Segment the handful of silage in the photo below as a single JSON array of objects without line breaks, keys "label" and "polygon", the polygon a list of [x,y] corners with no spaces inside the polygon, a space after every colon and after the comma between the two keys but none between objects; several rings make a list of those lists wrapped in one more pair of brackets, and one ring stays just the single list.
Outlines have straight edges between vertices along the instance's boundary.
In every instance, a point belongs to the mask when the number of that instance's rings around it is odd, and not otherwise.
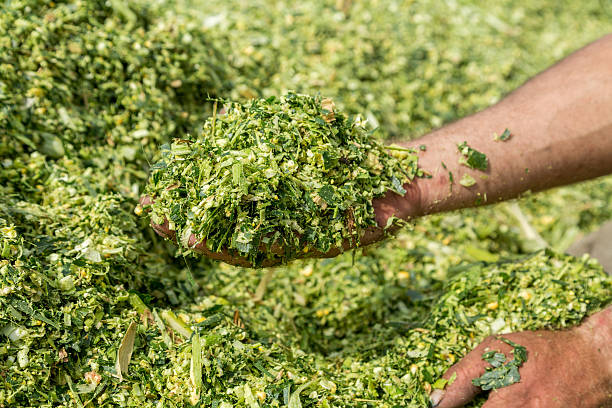
[{"label": "handful of silage", "polygon": [[[170,229],[176,231],[179,247],[189,249],[189,237],[194,234],[200,242],[205,239],[209,250],[216,251],[227,248],[247,258],[254,267],[260,265],[264,259],[274,257],[286,261],[312,249],[325,252],[334,247],[341,248],[344,240],[358,241],[363,230],[376,225],[372,199],[383,195],[388,189],[402,195],[406,192],[402,186],[418,175],[417,157],[413,150],[395,147],[389,151],[366,131],[361,120],[349,118],[335,111],[331,100],[290,93],[280,98],[257,99],[245,104],[231,104],[224,115],[214,116],[206,122],[199,137],[187,140],[177,139],[170,145],[162,146],[162,160],[154,165],[146,193],[154,199],[151,214],[152,222],[160,224],[168,220]],[[283,254],[273,253],[272,247],[282,248]]]}]

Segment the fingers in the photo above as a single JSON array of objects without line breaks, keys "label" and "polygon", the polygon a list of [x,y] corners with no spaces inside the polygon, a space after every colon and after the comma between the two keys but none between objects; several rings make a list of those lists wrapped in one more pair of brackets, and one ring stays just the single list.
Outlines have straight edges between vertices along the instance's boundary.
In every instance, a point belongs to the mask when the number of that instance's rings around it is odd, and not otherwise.
[{"label": "fingers", "polygon": [[373,199],[372,203],[375,211],[375,215],[377,223],[381,228],[385,227],[389,218],[393,216],[403,219],[407,219],[423,215],[427,212],[422,207],[422,198],[423,194],[422,189],[416,177],[411,183],[407,183],[402,186],[407,191],[403,196],[389,190],[383,197]]},{"label": "fingers", "polygon": [[[251,263],[246,258],[232,255],[225,249],[219,252],[214,252],[208,249],[206,245],[206,240],[198,242],[197,237],[192,234],[189,238],[188,245],[194,250],[212,259],[223,261],[238,266],[252,267]],[[158,235],[176,242],[176,231],[169,229],[169,223],[166,219],[163,224],[157,224],[151,221],[150,225]]]},{"label": "fingers", "polygon": [[521,408],[539,406],[538,404],[534,405],[534,401],[530,401],[529,396],[525,393],[517,392],[513,387],[517,385],[513,385],[506,388],[491,391],[488,400],[483,404],[482,408]]},{"label": "fingers", "polygon": [[[246,258],[236,253],[225,248],[222,249],[218,252],[211,251],[206,244],[206,240],[198,241],[197,237],[192,234],[189,238],[188,245],[195,251],[209,258],[225,262],[235,266],[247,267],[252,268],[253,264]],[[274,259],[266,259],[261,263],[260,267],[270,267],[278,264],[278,260]]]},{"label": "fingers", "polygon": [[[252,267],[252,265],[246,258],[232,254],[226,249],[219,252],[212,252],[206,245],[206,240],[199,241],[196,236],[192,234],[189,238],[188,243],[189,247],[205,256],[215,260],[219,260],[236,266]],[[156,233],[162,237],[172,240],[176,242],[176,232],[170,229],[168,220],[164,220],[163,224],[158,224],[151,221],[150,224]],[[154,201],[148,196],[142,196],[139,201],[140,205],[144,207],[151,204]],[[261,266],[272,266],[277,263],[272,260],[266,260]]]},{"label": "fingers", "polygon": [[500,398],[496,395],[500,392],[497,390],[492,390],[487,401],[483,404],[482,408],[514,408],[525,407],[525,405],[516,405],[519,403],[518,399],[508,401],[506,398]]},{"label": "fingers", "polygon": [[176,235],[175,231],[171,230],[169,227],[169,223],[166,219],[163,224],[158,224],[152,222],[152,220],[150,224],[153,229],[154,229],[156,233],[162,237],[170,239],[176,241]]},{"label": "fingers", "polygon": [[461,361],[450,368],[442,377],[449,380],[456,372],[456,377],[453,383],[447,386],[443,392],[435,392],[430,396],[433,406],[439,408],[450,408],[461,407],[473,399],[481,390],[472,384],[472,380],[481,376],[489,365],[486,361],[482,360],[482,354],[490,349],[499,350],[508,356],[511,347],[504,343],[499,341],[493,337],[488,337],[478,346],[464,357]]},{"label": "fingers", "polygon": [[[209,258],[222,261],[236,266],[249,267],[253,267],[252,263],[247,259],[235,251],[224,248],[219,251],[213,251],[208,248],[206,244],[206,240],[199,240],[193,233],[189,238],[188,245],[195,251]],[[342,242],[342,248],[334,247],[325,252],[310,248],[300,251],[296,254],[296,258],[331,258],[336,256],[355,247],[356,241],[347,239]],[[264,260],[260,266],[265,267],[275,266],[279,264],[281,257],[285,254],[284,249],[277,241],[269,247],[262,243],[260,249],[262,252],[269,253],[273,256]],[[379,241],[384,238],[385,234],[382,228],[376,227],[369,227],[363,233],[360,240],[361,247]],[[151,221],[151,225],[155,232],[162,237],[170,239],[176,242],[176,232],[170,229],[168,221],[166,220],[161,224],[157,224]],[[144,207],[148,206],[153,202],[152,198],[148,196],[144,196],[140,198],[140,205]],[[393,227],[387,230],[390,231],[396,229]]]},{"label": "fingers", "polygon": [[153,200],[148,196],[142,196],[139,201],[139,202],[141,206],[145,206],[151,204]]}]

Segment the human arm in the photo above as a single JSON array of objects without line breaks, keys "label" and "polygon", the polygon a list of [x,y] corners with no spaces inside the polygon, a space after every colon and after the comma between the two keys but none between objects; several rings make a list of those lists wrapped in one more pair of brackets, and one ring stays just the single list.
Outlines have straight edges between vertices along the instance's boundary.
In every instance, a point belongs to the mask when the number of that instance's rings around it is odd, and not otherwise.
[{"label": "human arm", "polygon": [[[377,203],[381,220],[390,214],[409,217],[467,207],[515,197],[527,191],[538,191],[612,173],[612,36],[608,35],[574,54],[530,81],[493,107],[435,132],[417,141],[427,145],[428,149],[421,158],[421,165],[432,172],[432,178],[419,180],[411,188],[408,201],[392,196]],[[484,408],[509,407],[612,407],[612,306],[588,318],[582,325],[570,330],[514,333],[504,336],[526,347],[530,358],[520,370],[521,379],[519,383],[491,392]],[[433,391],[432,400],[438,408],[450,408],[462,406],[476,396],[480,389],[472,385],[471,380],[483,374],[486,364],[482,359],[482,352],[488,347],[508,352],[511,347],[494,338],[489,338],[443,375],[447,380],[456,372],[456,380],[443,391]],[[487,154],[491,162],[486,181],[481,178],[482,172],[471,170],[458,163],[456,144],[465,140],[472,147]],[[457,181],[464,172],[470,174],[478,183],[469,189],[456,184],[450,193],[448,171],[454,172]],[[492,134],[501,132],[505,126],[512,130],[512,139],[507,142],[493,141]],[[441,169],[441,161],[445,161],[448,170]]]},{"label": "human arm", "polygon": [[[408,191],[404,196],[391,192],[373,202],[378,227],[367,229],[359,242],[362,246],[380,240],[385,236],[383,228],[391,216],[409,219],[433,213],[495,202],[516,197],[527,191],[537,191],[600,176],[612,172],[612,35],[609,35],[573,54],[534,78],[495,105],[483,111],[448,125],[421,138],[404,144],[413,147],[426,146],[426,151],[419,151],[419,166],[431,174],[431,178],[418,178],[403,187]],[[464,142],[487,155],[490,164],[485,172],[473,170],[459,163],[457,144]],[[207,249],[206,242],[192,237],[188,244],[206,256],[237,265],[250,266],[249,262],[243,257],[224,249],[218,252]],[[332,257],[351,248],[353,243],[345,241],[342,248],[334,248],[325,254],[315,251],[303,252],[300,256],[317,257]],[[152,224],[160,235],[175,239],[175,235],[166,224]],[[457,183],[465,173],[476,179],[476,184],[468,188]],[[493,133],[499,134],[509,127],[512,135],[508,141],[494,141]],[[271,266],[277,261],[269,258],[262,266]],[[283,248],[272,248],[281,254]],[[455,181],[450,184],[450,172]],[[144,198],[143,205],[150,199]]]},{"label": "human arm", "polygon": [[[571,55],[529,81],[492,107],[439,129],[419,139],[403,144],[415,147],[426,145],[426,151],[420,152],[419,165],[431,174],[431,178],[418,179],[406,186],[408,191],[404,198],[392,192],[375,202],[378,224],[384,226],[389,216],[394,215],[404,219],[510,199],[529,191],[535,192],[612,173],[612,33]],[[486,172],[471,169],[459,163],[458,144],[465,141],[471,147],[486,154],[489,160],[489,166]],[[477,180],[474,186],[467,188],[457,183],[465,173]],[[494,140],[493,135],[502,133],[507,127],[511,132],[511,138],[506,142]],[[449,173],[453,174],[454,182],[451,189]]]}]

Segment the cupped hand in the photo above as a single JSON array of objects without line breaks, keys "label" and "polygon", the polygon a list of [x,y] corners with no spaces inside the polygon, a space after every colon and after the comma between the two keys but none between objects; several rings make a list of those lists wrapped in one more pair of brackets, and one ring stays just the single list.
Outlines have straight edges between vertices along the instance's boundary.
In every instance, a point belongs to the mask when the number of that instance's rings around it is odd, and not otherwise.
[{"label": "cupped hand", "polygon": [[[538,331],[514,333],[501,336],[525,347],[528,353],[527,360],[519,370],[521,378],[519,382],[506,387],[491,391],[483,408],[567,408],[572,407],[595,408],[612,408],[612,307],[592,316],[581,325],[571,330],[557,331]],[[486,339],[458,363],[453,366],[442,377],[449,380],[456,372],[455,381],[448,385],[444,391],[436,390],[431,394],[432,406],[439,408],[449,408],[460,407],[471,401],[482,391],[472,384],[472,380],[481,376],[489,364],[481,359],[484,351],[497,350],[506,354],[506,361],[512,359],[511,351],[512,347],[493,336]]]},{"label": "cupped hand", "polygon": [[[404,197],[389,191],[385,196],[374,200],[373,204],[377,226],[367,228],[360,237],[358,246],[363,247],[383,239],[387,234],[395,232],[399,227],[395,225],[385,229],[390,217],[407,218],[413,214],[419,193],[414,183],[404,185],[407,192]],[[199,239],[193,234],[189,237],[188,245],[195,251],[209,258],[237,266],[248,267],[253,267],[252,263],[245,257],[235,250],[224,248],[217,252],[209,249],[206,244],[206,239]],[[326,252],[311,249],[307,251],[299,251],[297,258],[330,258],[338,255],[357,246],[355,240],[345,240],[342,244],[342,248],[335,247]],[[282,262],[283,248],[278,245],[274,245],[269,249],[262,246],[261,250],[265,252],[270,251],[274,256],[266,259],[262,262],[261,267],[277,266]],[[167,219],[161,225],[151,221],[152,227],[158,235],[176,242],[176,232],[170,229]],[[140,205],[145,208],[152,203],[152,198],[145,196],[140,199]]]}]

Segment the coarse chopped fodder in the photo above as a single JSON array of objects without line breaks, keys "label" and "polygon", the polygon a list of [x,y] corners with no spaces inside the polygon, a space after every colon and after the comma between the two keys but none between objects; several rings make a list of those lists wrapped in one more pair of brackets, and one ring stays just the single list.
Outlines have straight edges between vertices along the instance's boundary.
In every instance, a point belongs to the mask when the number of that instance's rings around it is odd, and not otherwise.
[{"label": "coarse chopped fodder", "polygon": [[[324,260],[301,260],[274,270],[255,271],[180,255],[175,246],[157,237],[144,218],[133,214],[153,164],[163,156],[158,146],[189,134],[197,135],[213,106],[206,96],[232,100],[283,95],[286,89],[329,96],[343,112],[364,115],[381,136],[414,136],[436,125],[484,107],[574,49],[612,30],[610,8],[595,0],[490,3],[380,0],[369,2],[236,0],[175,2],[57,1],[10,0],[3,3],[0,29],[0,407],[184,407],[195,405],[227,408],[267,406],[427,407],[427,390],[440,386],[439,375],[489,334],[526,329],[569,327],[610,302],[610,280],[592,260],[532,251],[541,245],[522,230],[505,204],[418,219],[413,229],[366,251]],[[517,203],[525,218],[551,248],[562,252],[576,239],[612,217],[612,181],[609,177],[525,198]],[[267,286],[261,276],[272,272]]]},{"label": "coarse chopped fodder", "polygon": [[115,146],[123,160],[132,161],[141,156],[148,143],[164,141],[159,137],[168,134],[180,134],[192,128],[211,108],[206,98],[226,92],[229,84],[227,63],[216,48],[211,36],[195,21],[170,12],[172,5],[134,1],[62,0],[55,2],[36,0],[11,0],[4,5],[0,23],[0,117],[3,144],[39,151],[52,158],[88,152],[92,146],[103,144]]},{"label": "coarse chopped fodder", "polygon": [[[349,118],[334,109],[332,100],[289,93],[279,98],[271,97],[264,100],[254,100],[244,105],[232,103],[225,114],[214,116],[204,124],[202,132],[194,138],[175,139],[172,144],[162,146],[162,159],[152,166],[150,182],[146,191],[153,201],[150,214],[153,222],[160,225],[168,220],[170,230],[175,231],[179,245],[187,250],[203,240],[210,250],[230,249],[240,256],[245,256],[256,267],[265,259],[274,256],[285,262],[313,249],[324,253],[333,248],[341,248],[344,240],[357,242],[366,228],[376,226],[372,200],[390,191],[403,195],[405,185],[418,175],[417,156],[413,150],[396,146],[385,147],[370,135],[358,118]],[[282,254],[273,252],[274,245],[281,248]],[[194,242],[190,241],[192,234],[198,238]]]}]

